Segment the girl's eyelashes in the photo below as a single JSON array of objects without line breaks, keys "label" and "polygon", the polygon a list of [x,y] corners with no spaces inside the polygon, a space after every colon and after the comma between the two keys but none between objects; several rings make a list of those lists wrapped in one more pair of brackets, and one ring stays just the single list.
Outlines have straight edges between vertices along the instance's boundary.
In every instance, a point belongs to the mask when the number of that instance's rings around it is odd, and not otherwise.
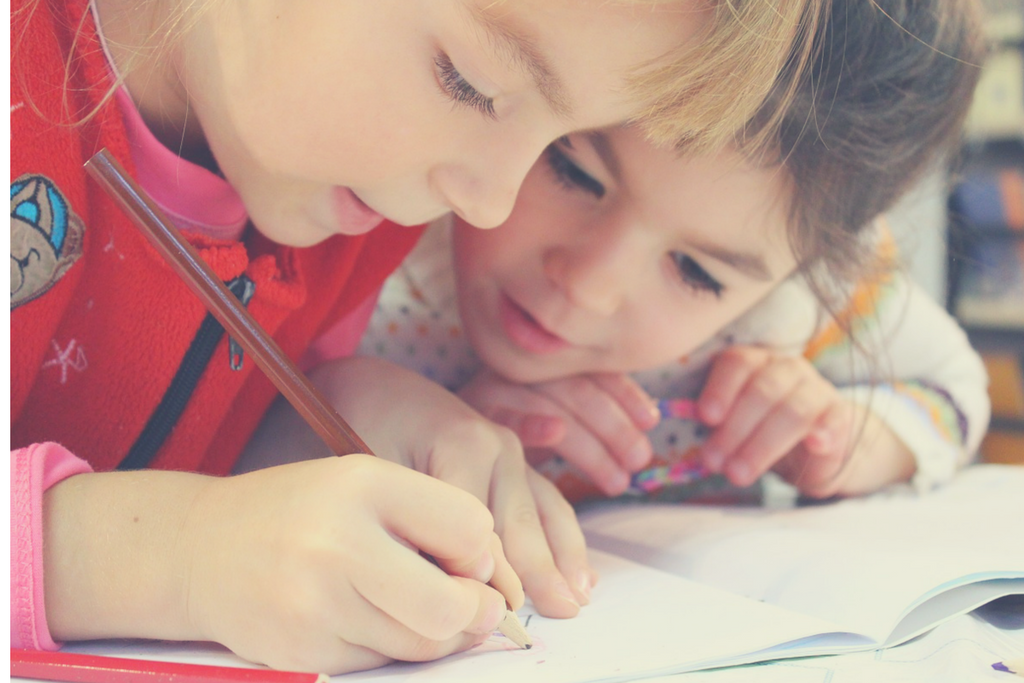
[{"label": "girl's eyelashes", "polygon": [[568,190],[577,191],[583,191],[592,195],[597,198],[602,198],[605,193],[605,187],[598,181],[584,171],[578,166],[563,152],[559,148],[557,144],[551,144],[547,149],[545,156],[547,162],[559,183]]},{"label": "girl's eyelashes", "polygon": [[671,256],[683,283],[699,293],[708,292],[719,298],[724,290],[724,286],[712,276],[691,257],[680,252],[673,252]]},{"label": "girl's eyelashes", "polygon": [[[603,184],[581,169],[559,146],[563,145],[572,150],[572,146],[568,138],[562,138],[547,148],[545,158],[556,179],[562,186],[571,191],[583,191],[599,199],[605,195],[606,190]],[[671,252],[671,256],[682,283],[698,293],[708,292],[719,298],[724,290],[724,286],[707,272],[695,259],[681,252]]]},{"label": "girl's eyelashes", "polygon": [[482,94],[467,81],[454,66],[450,58],[445,53],[441,52],[433,59],[439,84],[443,92],[455,103],[466,106],[478,111],[491,119],[497,119],[494,107],[494,99]]}]

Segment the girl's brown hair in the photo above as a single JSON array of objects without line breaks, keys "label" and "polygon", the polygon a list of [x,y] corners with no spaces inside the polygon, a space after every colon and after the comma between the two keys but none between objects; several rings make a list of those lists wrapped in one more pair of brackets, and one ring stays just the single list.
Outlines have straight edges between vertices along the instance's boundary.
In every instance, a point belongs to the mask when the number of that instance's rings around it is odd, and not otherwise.
[{"label": "girl's brown hair", "polygon": [[[873,265],[886,265],[872,262],[873,248],[862,237],[863,230],[907,192],[937,162],[957,146],[986,51],[979,8],[976,0],[832,0],[831,13],[815,40],[809,69],[797,63],[795,56],[783,71],[782,83],[788,88],[787,71],[800,70],[798,89],[773,92],[745,130],[739,144],[760,154],[763,147],[748,143],[768,129],[774,137],[772,162],[784,165],[792,181],[794,196],[790,206],[790,245],[816,294],[827,304],[827,293],[837,281],[851,283]],[[785,111],[780,124],[773,123],[779,110]]]}]

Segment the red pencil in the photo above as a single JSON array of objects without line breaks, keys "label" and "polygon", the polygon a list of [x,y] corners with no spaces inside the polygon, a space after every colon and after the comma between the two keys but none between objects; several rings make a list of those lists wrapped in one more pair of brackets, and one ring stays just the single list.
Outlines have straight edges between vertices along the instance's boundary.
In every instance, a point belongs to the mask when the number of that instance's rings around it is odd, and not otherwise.
[{"label": "red pencil", "polygon": [[322,674],[282,671],[266,669],[219,666],[121,658],[64,652],[46,652],[11,648],[11,677],[18,677],[70,683],[319,683],[327,683],[328,677]]}]

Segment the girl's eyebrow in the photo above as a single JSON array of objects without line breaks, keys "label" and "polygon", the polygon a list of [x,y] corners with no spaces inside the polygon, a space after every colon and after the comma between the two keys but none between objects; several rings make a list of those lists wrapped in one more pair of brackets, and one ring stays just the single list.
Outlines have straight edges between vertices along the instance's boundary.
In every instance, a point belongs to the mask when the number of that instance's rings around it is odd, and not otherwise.
[{"label": "girl's eyebrow", "polygon": [[689,246],[711,258],[725,264],[755,280],[762,281],[770,281],[774,278],[762,257],[759,254],[735,251],[717,245],[690,240]]},{"label": "girl's eyebrow", "polygon": [[520,72],[529,76],[552,111],[561,118],[569,120],[572,116],[573,108],[562,82],[554,72],[545,56],[529,33],[515,23],[510,13],[497,14],[488,8],[473,7],[469,11],[475,23],[483,30],[492,46],[513,67]]}]

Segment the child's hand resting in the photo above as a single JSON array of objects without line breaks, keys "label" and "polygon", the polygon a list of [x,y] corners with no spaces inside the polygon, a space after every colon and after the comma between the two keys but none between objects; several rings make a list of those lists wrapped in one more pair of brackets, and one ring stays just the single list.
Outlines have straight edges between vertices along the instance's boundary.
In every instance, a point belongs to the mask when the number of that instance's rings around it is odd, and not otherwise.
[{"label": "child's hand resting", "polygon": [[[554,617],[572,617],[587,603],[595,576],[587,563],[585,542],[571,506],[550,482],[535,472],[526,462],[518,439],[511,431],[488,420],[451,393],[418,374],[378,359],[357,357],[325,364],[310,373],[310,378],[380,458],[397,462],[470,492],[491,510],[504,551],[539,613]],[[241,470],[329,454],[322,442],[287,404],[279,401],[269,412],[247,451]]]},{"label": "child's hand resting", "polygon": [[736,346],[724,350],[715,360],[697,405],[698,417],[714,430],[700,450],[704,463],[710,470],[723,473],[734,485],[747,486],[771,468],[807,495],[819,498],[867,493],[894,482],[909,480],[915,469],[914,457],[881,420],[861,406],[850,402],[804,358],[781,356],[760,347]]},{"label": "child's hand resting", "polygon": [[556,453],[586,473],[601,490],[612,496],[622,494],[629,484],[631,474],[644,468],[652,458],[652,447],[645,432],[658,423],[658,409],[636,382],[627,375],[614,373],[595,373],[528,385],[512,383],[485,369],[460,391],[460,396],[487,417],[510,428],[520,437],[533,463]]},{"label": "child's hand resting", "polygon": [[[698,418],[713,430],[701,451],[704,463],[710,470],[723,473],[734,485],[748,486],[771,468],[808,496],[855,495],[870,492],[891,483],[908,480],[916,468],[912,454],[880,419],[862,406],[850,402],[804,358],[778,356],[763,348],[735,346],[723,351],[716,359],[697,406]],[[583,471],[609,496],[623,493],[631,473],[642,469],[651,459],[651,446],[643,432],[657,424],[657,412],[648,396],[627,375],[587,375],[523,386],[503,379],[488,371],[482,371],[459,394],[488,417],[513,429],[530,451],[531,460],[556,453]]]}]

